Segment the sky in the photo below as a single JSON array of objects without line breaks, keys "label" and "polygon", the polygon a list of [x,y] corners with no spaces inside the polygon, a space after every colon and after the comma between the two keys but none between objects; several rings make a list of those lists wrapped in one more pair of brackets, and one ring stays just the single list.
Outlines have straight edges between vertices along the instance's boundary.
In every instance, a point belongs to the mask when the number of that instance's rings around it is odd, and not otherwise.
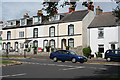
[{"label": "sky", "polygon": [[[4,1],[2,0],[0,3],[0,21],[2,20],[4,23],[9,20],[11,20],[23,18],[23,16],[26,12],[27,13],[31,16],[30,17],[37,15],[37,11],[43,8],[42,1],[38,0],[40,1],[36,0],[22,0],[18,2],[17,0],[4,0]],[[104,12],[113,11],[111,10],[115,9],[116,5],[116,3],[110,0],[107,1],[108,0],[105,0],[106,2],[97,2],[99,1],[94,2],[94,7],[97,8],[97,6],[100,6],[101,10],[102,8]],[[61,13],[68,12],[69,8],[69,6],[64,6],[66,7],[62,8],[59,6],[58,7],[58,13]],[[79,2],[78,0],[77,5],[75,10],[80,10],[87,9],[86,7],[82,6],[82,2],[80,0]],[[46,14],[45,12],[42,13]],[[101,0],[103,1],[105,1],[103,0]]]}]

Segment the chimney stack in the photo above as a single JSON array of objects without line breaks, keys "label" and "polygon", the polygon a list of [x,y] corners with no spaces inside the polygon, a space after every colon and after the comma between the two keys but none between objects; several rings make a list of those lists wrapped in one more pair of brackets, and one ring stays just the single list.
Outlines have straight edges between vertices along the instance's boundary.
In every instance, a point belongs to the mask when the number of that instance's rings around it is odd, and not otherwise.
[{"label": "chimney stack", "polygon": [[75,9],[71,4],[69,8],[69,13],[76,11],[75,10]]},{"label": "chimney stack", "polygon": [[89,2],[88,6],[88,10],[94,11],[94,7],[93,2]]},{"label": "chimney stack", "polygon": [[104,10],[100,9],[99,5],[97,9],[96,7],[96,15],[98,15],[102,13],[103,11]]},{"label": "chimney stack", "polygon": [[29,16],[27,12],[24,16],[24,18],[29,18]]},{"label": "chimney stack", "polygon": [[43,15],[42,10],[38,10],[37,15],[38,16],[42,16]]}]

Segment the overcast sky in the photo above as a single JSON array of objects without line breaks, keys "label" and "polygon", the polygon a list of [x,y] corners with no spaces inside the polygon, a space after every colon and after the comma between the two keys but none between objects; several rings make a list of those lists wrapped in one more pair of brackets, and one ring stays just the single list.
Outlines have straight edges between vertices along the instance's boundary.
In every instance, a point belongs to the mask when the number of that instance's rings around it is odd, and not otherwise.
[{"label": "overcast sky", "polygon": [[[25,13],[26,13],[27,11],[30,16],[31,17],[36,15],[37,11],[38,10],[42,9],[43,5],[42,7],[42,2],[39,1],[41,0],[37,1],[39,0],[22,0],[18,2],[15,1],[17,0],[5,0],[1,2],[0,5],[0,22],[1,20],[5,22],[8,20],[18,19],[22,18]],[[94,2],[95,9],[97,6],[101,6],[99,7],[102,8],[104,12],[112,11],[116,6],[116,3],[114,2]],[[59,9],[58,11],[59,13],[68,12],[69,8],[68,10],[69,6],[65,6],[64,8],[59,7],[58,9]],[[86,7],[82,6],[82,2],[77,2],[77,5],[76,10],[79,10],[86,9]],[[44,13],[45,15],[45,12]]]}]

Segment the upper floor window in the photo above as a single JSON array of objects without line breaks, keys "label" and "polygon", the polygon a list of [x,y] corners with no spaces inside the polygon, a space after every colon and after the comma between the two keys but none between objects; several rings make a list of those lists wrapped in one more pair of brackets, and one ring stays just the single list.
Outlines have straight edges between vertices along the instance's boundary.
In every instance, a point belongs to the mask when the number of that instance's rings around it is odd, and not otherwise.
[{"label": "upper floor window", "polygon": [[98,38],[104,38],[104,29],[102,28],[98,28]]},{"label": "upper floor window", "polygon": [[26,24],[26,19],[21,19],[21,26],[27,25]]},{"label": "upper floor window", "polygon": [[41,22],[41,16],[34,16],[33,19],[33,23],[40,22]]},{"label": "upper floor window", "polygon": [[7,40],[10,40],[11,38],[11,31],[8,31],[7,34]]},{"label": "upper floor window", "polygon": [[74,25],[70,24],[69,26],[68,24],[68,35],[74,35]]},{"label": "upper floor window", "polygon": [[50,21],[60,20],[60,15],[57,14],[55,15],[48,20]]},{"label": "upper floor window", "polygon": [[49,36],[51,37],[55,36],[55,27],[53,25],[51,28],[50,26],[49,32],[50,30]]},{"label": "upper floor window", "polygon": [[20,31],[22,32],[19,32],[19,37],[24,37],[24,31]]},{"label": "upper floor window", "polygon": [[16,25],[16,21],[8,21],[7,24],[7,26],[12,26]]},{"label": "upper floor window", "polygon": [[68,47],[69,45],[72,49],[74,46],[74,39],[70,38],[68,41]]},{"label": "upper floor window", "polygon": [[34,28],[33,33],[33,37],[36,38],[38,37],[38,28]]}]

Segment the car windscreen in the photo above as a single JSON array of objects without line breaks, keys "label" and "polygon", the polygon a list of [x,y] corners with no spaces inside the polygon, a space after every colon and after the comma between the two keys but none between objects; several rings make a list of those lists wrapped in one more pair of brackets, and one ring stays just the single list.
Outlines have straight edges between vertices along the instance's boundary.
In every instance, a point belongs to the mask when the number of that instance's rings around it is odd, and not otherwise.
[{"label": "car windscreen", "polygon": [[76,55],[76,52],[70,51],[71,54]]}]

